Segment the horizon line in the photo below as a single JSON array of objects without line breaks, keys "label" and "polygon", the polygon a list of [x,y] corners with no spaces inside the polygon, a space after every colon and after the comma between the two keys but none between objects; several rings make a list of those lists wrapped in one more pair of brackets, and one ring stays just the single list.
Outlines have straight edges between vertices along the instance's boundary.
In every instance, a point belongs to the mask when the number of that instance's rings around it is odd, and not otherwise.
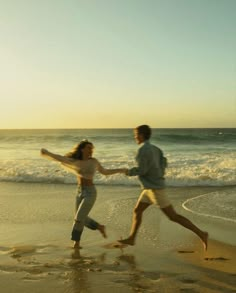
[{"label": "horizon line", "polygon": [[[90,127],[88,128],[0,128],[0,132],[2,130],[102,130],[121,129],[133,129],[136,127],[111,127],[107,128],[103,127],[99,128],[98,127],[92,128],[94,127]],[[220,127],[151,127],[151,129],[236,129],[236,127],[222,127],[218,126]]]}]

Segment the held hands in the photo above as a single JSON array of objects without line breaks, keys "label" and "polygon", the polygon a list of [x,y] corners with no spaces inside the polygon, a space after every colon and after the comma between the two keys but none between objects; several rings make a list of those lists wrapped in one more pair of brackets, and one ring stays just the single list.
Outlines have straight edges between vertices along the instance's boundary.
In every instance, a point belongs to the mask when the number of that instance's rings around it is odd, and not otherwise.
[{"label": "held hands", "polygon": [[126,175],[128,175],[128,169],[127,168],[123,168],[122,170],[122,174],[123,173]]}]

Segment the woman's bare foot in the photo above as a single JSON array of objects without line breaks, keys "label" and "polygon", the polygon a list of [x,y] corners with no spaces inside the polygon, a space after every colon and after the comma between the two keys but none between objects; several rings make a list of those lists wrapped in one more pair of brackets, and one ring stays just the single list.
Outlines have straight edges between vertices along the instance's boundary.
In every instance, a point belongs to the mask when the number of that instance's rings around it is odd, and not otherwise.
[{"label": "woman's bare foot", "polygon": [[107,235],[105,230],[105,226],[104,225],[100,225],[98,228],[99,232],[101,233],[104,238],[107,238]]},{"label": "woman's bare foot", "polygon": [[74,244],[73,248],[76,249],[82,249],[81,245],[80,247],[80,242],[79,241],[75,241]]},{"label": "woman's bare foot", "polygon": [[135,243],[134,239],[130,238],[127,238],[122,240],[118,240],[116,241],[122,244],[125,244],[133,246],[135,245]]}]

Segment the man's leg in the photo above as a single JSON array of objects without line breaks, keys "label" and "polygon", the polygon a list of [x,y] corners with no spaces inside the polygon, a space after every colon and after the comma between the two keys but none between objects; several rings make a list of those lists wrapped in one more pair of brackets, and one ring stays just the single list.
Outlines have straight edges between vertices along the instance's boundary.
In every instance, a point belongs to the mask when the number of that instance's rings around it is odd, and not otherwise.
[{"label": "man's leg", "polygon": [[208,233],[204,231],[201,230],[188,219],[185,217],[181,215],[177,214],[172,205],[170,205],[166,207],[161,209],[164,213],[170,220],[175,222],[190,230],[199,236],[203,243],[205,251],[207,249]]},{"label": "man's leg", "polygon": [[142,221],[142,215],[144,211],[148,208],[150,204],[148,203],[138,201],[138,202],[134,209],[133,213],[132,224],[130,233],[129,237],[123,240],[119,240],[119,242],[123,244],[134,245],[137,233]]}]

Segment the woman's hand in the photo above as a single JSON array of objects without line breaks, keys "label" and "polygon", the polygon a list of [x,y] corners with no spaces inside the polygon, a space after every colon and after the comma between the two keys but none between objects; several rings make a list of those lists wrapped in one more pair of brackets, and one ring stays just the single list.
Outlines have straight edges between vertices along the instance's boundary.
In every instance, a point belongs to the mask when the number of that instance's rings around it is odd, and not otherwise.
[{"label": "woman's hand", "polygon": [[123,168],[122,170],[122,174],[123,173],[126,175],[128,175],[128,169],[127,168]]},{"label": "woman's hand", "polygon": [[47,149],[42,148],[41,151],[41,155],[47,155],[49,153]]}]

